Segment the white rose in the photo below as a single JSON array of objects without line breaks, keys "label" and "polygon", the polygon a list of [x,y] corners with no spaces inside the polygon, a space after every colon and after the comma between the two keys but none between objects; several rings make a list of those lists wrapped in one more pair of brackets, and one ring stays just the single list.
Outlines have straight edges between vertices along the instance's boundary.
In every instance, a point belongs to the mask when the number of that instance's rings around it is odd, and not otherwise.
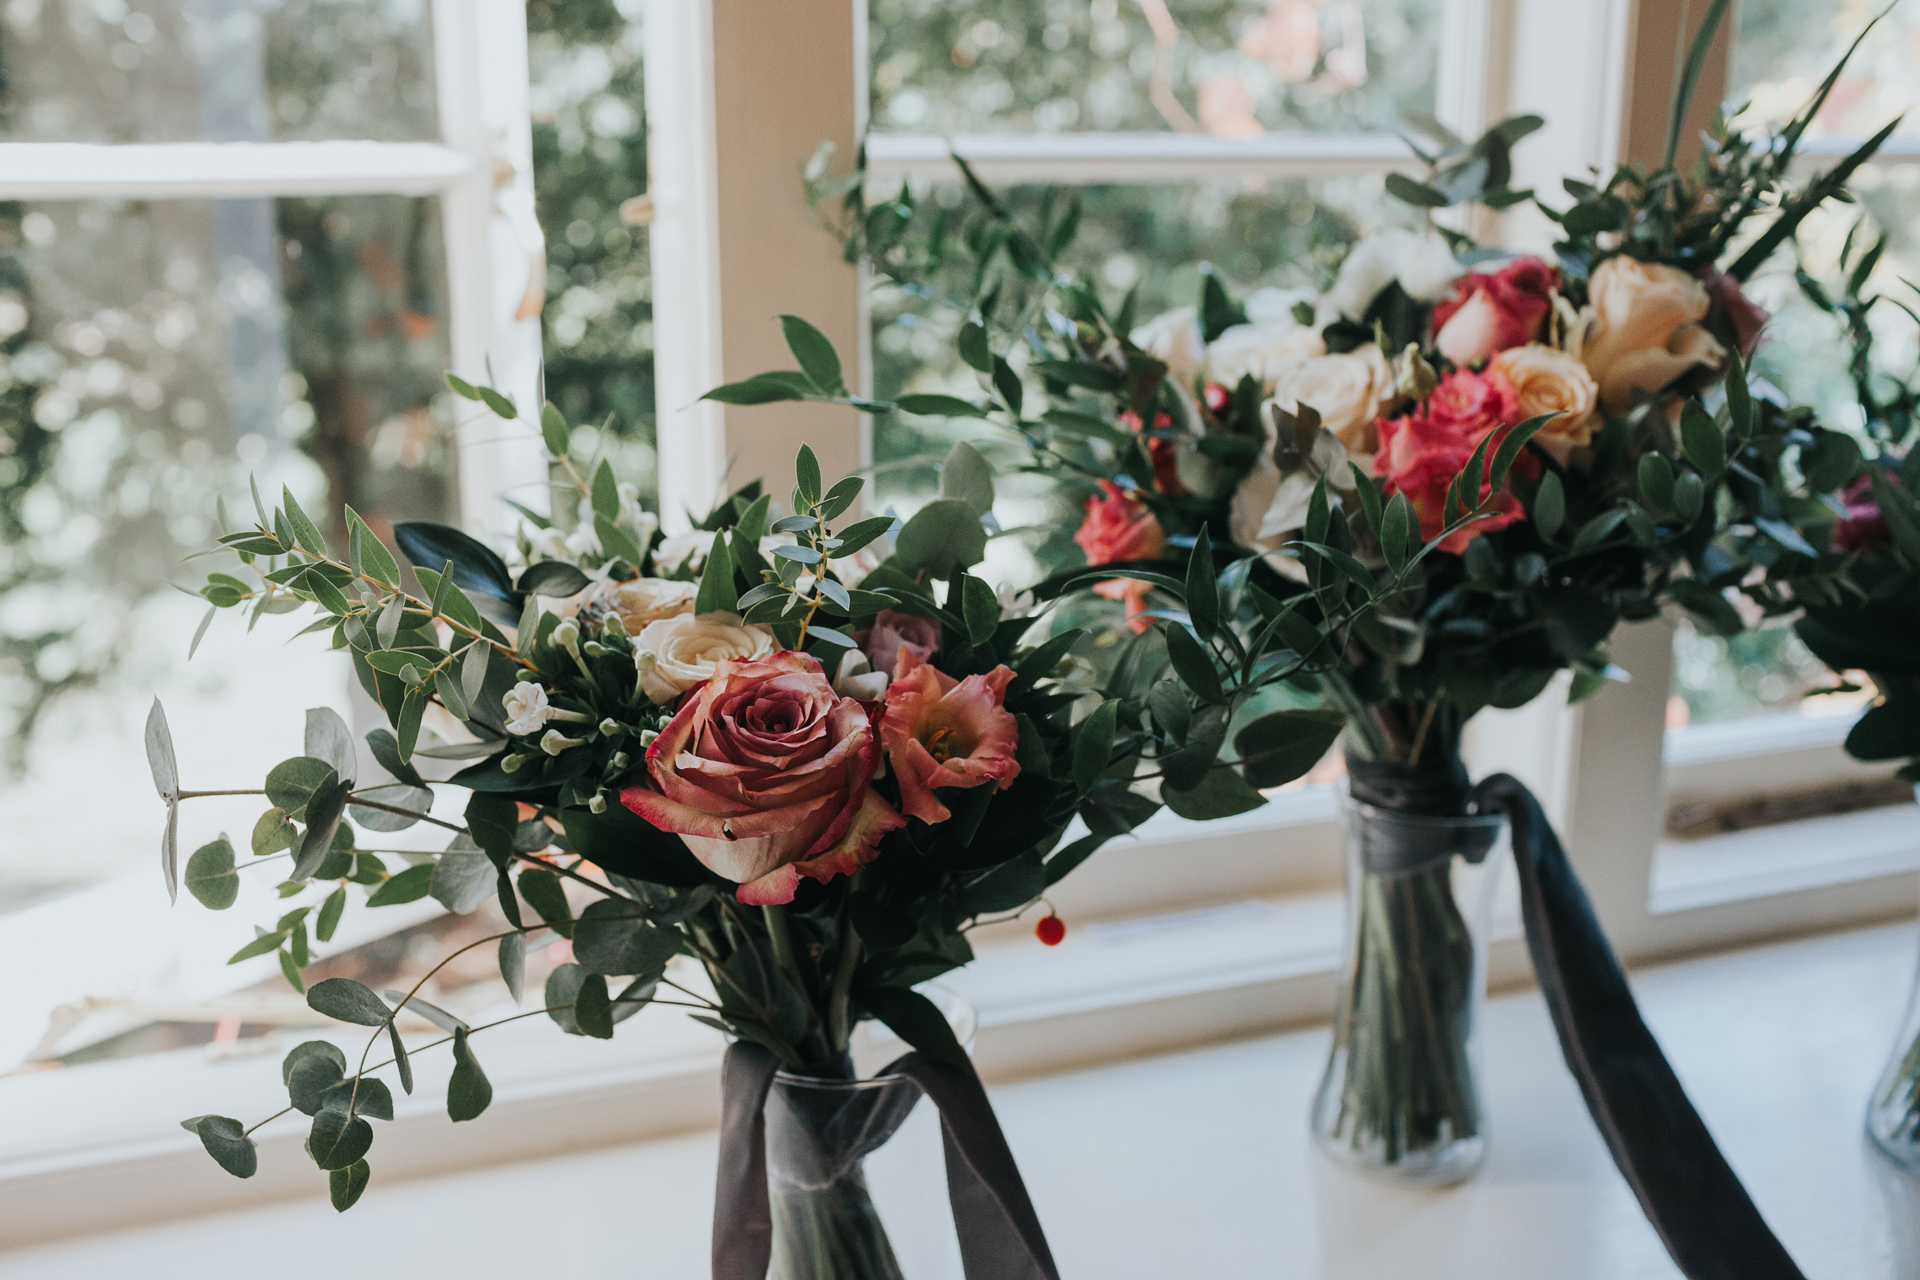
[{"label": "white rose", "polygon": [[681,614],[648,623],[635,640],[636,664],[641,673],[644,693],[656,704],[669,704],[683,692],[710,678],[721,661],[748,661],[766,657],[774,651],[775,639],[771,630],[761,625],[744,623],[738,615],[719,611],[703,615]]},{"label": "white rose", "polygon": [[620,584],[606,594],[607,604],[620,618],[628,634],[635,635],[648,625],[660,619],[692,611],[698,592],[698,584],[687,581],[642,578]]},{"label": "white rose", "polygon": [[[1287,369],[1272,388],[1273,401],[1292,412],[1300,404],[1309,405],[1320,415],[1321,425],[1339,439],[1355,462],[1368,463],[1377,447],[1374,423],[1381,401],[1394,393],[1395,378],[1391,367],[1378,347],[1369,343],[1351,352],[1318,356]],[[1345,482],[1347,475],[1344,466],[1337,468],[1335,482]]]},{"label": "white rose", "polygon": [[1436,233],[1420,233],[1396,228],[1362,239],[1351,248],[1326,299],[1335,311],[1349,320],[1360,320],[1381,291],[1396,280],[1412,299],[1424,302],[1438,300],[1463,270],[1444,239]]},{"label": "white rose", "polygon": [[716,535],[712,532],[697,530],[663,539],[653,554],[656,570],[671,572],[683,568],[696,572],[703,566],[708,552]]},{"label": "white rose", "polygon": [[1305,303],[1311,311],[1317,302],[1315,291],[1309,288],[1282,288],[1266,287],[1254,291],[1245,298],[1242,307],[1250,323],[1259,324],[1298,319],[1294,313],[1300,304]]},{"label": "white rose", "polygon": [[1183,385],[1188,385],[1203,371],[1206,361],[1206,346],[1195,306],[1186,306],[1169,311],[1146,322],[1135,329],[1130,336],[1135,346],[1167,364],[1172,377]]},{"label": "white rose", "polygon": [[854,648],[844,653],[832,686],[836,693],[862,701],[878,701],[884,698],[891,680],[886,672],[873,670],[868,654]]},{"label": "white rose", "polygon": [[538,732],[551,716],[552,712],[543,685],[520,680],[502,700],[508,718],[506,728],[511,735],[528,735]]},{"label": "white rose", "polygon": [[1237,325],[1224,330],[1207,349],[1206,374],[1208,380],[1233,389],[1244,376],[1252,376],[1268,389],[1292,367],[1324,353],[1324,343],[1318,330],[1288,317],[1283,319]]}]

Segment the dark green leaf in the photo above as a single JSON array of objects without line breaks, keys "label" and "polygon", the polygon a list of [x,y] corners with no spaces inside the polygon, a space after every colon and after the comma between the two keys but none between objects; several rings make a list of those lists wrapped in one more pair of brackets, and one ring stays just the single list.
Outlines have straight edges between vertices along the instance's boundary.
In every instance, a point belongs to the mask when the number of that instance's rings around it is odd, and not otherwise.
[{"label": "dark green leaf", "polygon": [[322,943],[331,941],[346,904],[346,890],[343,886],[334,890],[323,902],[316,916],[315,936]]},{"label": "dark green leaf", "polygon": [[595,1038],[611,1039],[614,1033],[611,1003],[605,977],[599,974],[588,973],[581,978],[573,1009],[574,1018],[581,1034]]},{"label": "dark green leaf", "polygon": [[991,511],[995,498],[992,469],[976,448],[964,440],[955,443],[942,466],[940,474],[940,497],[965,502],[977,516],[985,516]]},{"label": "dark green leaf", "polygon": [[916,394],[899,396],[895,402],[900,411],[919,416],[960,417],[978,418],[986,416],[987,411],[968,401],[953,396],[930,394]]},{"label": "dark green leaf", "polygon": [[1074,727],[1072,733],[1072,769],[1075,785],[1083,793],[1089,791],[1105,770],[1111,756],[1116,729],[1119,702],[1109,699]]},{"label": "dark green leaf", "polygon": [[569,922],[573,913],[568,903],[559,877],[547,869],[534,867],[525,870],[519,875],[518,885],[520,894],[561,937],[570,939],[573,935],[573,925]]},{"label": "dark green leaf", "polygon": [[555,967],[549,974],[544,990],[544,1004],[551,1018],[566,1034],[579,1035],[584,1034],[576,1021],[575,1004],[586,972],[576,963],[566,963]]},{"label": "dark green leaf", "polygon": [[1185,581],[1186,604],[1194,629],[1202,642],[1210,640],[1220,623],[1220,603],[1207,527],[1203,524],[1188,559]]},{"label": "dark green leaf", "polygon": [[1385,188],[1389,195],[1420,208],[1442,208],[1452,203],[1448,196],[1430,186],[1419,182],[1401,173],[1393,172],[1386,175]]},{"label": "dark green leaf", "polygon": [[491,1085],[471,1051],[466,1029],[456,1029],[454,1033],[453,1053],[454,1065],[447,1096],[448,1111],[451,1121],[458,1122],[474,1119],[485,1111],[492,1099]]},{"label": "dark green leaf", "polygon": [[365,1119],[349,1116],[345,1111],[324,1106],[315,1116],[308,1142],[308,1153],[320,1168],[326,1170],[346,1169],[362,1159],[370,1148],[373,1137],[371,1127]]},{"label": "dark green leaf", "polygon": [[362,1158],[343,1169],[329,1170],[330,1200],[336,1211],[344,1212],[355,1204],[365,1190],[370,1178],[370,1167]]},{"label": "dark green leaf", "polygon": [[366,906],[373,908],[404,904],[426,897],[430,892],[435,868],[433,863],[423,863],[406,869],[393,876],[369,897]]},{"label": "dark green leaf", "polygon": [[1248,724],[1235,735],[1235,745],[1246,780],[1256,788],[1277,787],[1307,774],[1326,754],[1340,734],[1345,718],[1340,712],[1324,710],[1291,710],[1273,712]]},{"label": "dark green leaf", "polygon": [[198,1136],[207,1152],[228,1173],[239,1178],[250,1178],[257,1170],[257,1148],[238,1120],[223,1116],[205,1115],[182,1121],[182,1127]]},{"label": "dark green leaf", "polygon": [[1642,455],[1638,464],[1637,475],[1639,490],[1647,505],[1655,512],[1673,510],[1674,486],[1675,476],[1671,465],[1663,455],[1653,452]]},{"label": "dark green leaf", "polygon": [[290,1051],[282,1062],[283,1083],[288,1087],[290,1103],[302,1113],[311,1116],[319,1111],[328,1092],[343,1080],[345,1068],[345,1056],[338,1047],[325,1041],[307,1041]]},{"label": "dark green leaf", "polygon": [[235,870],[234,850],[224,833],[215,841],[201,847],[188,860],[184,878],[186,886],[195,898],[210,909],[223,910],[231,906],[238,896],[239,878]]},{"label": "dark green leaf", "polygon": [[1224,704],[1225,694],[1212,655],[1183,625],[1171,624],[1164,629],[1169,659],[1180,678],[1191,692],[1210,704]]},{"label": "dark green leaf", "polygon": [[1216,767],[1207,772],[1198,786],[1185,790],[1179,790],[1163,784],[1161,788],[1162,799],[1177,815],[1193,820],[1210,820],[1246,812],[1265,804],[1266,800],[1232,768]]},{"label": "dark green leaf", "polygon": [[793,372],[763,373],[738,382],[726,384],[708,391],[700,399],[726,404],[745,406],[804,400],[817,391],[803,373]]},{"label": "dark green leaf", "polygon": [[522,574],[515,587],[520,592],[558,598],[570,597],[585,588],[591,580],[576,566],[560,561],[542,561],[531,566]]},{"label": "dark green leaf", "polygon": [[1719,425],[1700,405],[1696,399],[1690,398],[1683,404],[1680,427],[1681,443],[1688,460],[1704,476],[1710,479],[1720,474],[1726,468],[1726,452],[1724,435]]},{"label": "dark green leaf", "polygon": [[938,499],[923,506],[902,528],[896,538],[895,559],[904,572],[924,572],[934,578],[949,578],[954,571],[971,567],[985,556],[986,534],[973,507],[967,502],[955,499]]},{"label": "dark green leaf", "polygon": [[504,935],[500,940],[498,951],[498,961],[503,981],[516,1005],[522,1000],[525,968],[526,946],[525,933],[513,932]]},{"label": "dark green leaf", "polygon": [[[846,394],[840,360],[830,340],[817,328],[802,318],[783,314],[780,319],[786,343],[804,372],[823,393],[833,397]],[[817,499],[819,491],[817,486],[812,492]]]},{"label": "dark green leaf", "polygon": [[316,984],[307,994],[307,1004],[317,1012],[337,1020],[369,1026],[380,1026],[388,1021],[392,1010],[369,988],[350,978],[331,978]]},{"label": "dark green leaf", "polygon": [[993,357],[989,347],[985,329],[978,323],[969,322],[962,326],[958,335],[958,353],[969,366],[981,373],[991,373]]},{"label": "dark green leaf", "polygon": [[717,611],[734,612],[739,604],[732,557],[724,535],[717,533],[706,557],[695,603],[695,612],[702,614]]},{"label": "dark green leaf", "polygon": [[977,647],[985,645],[992,637],[1000,622],[999,602],[993,588],[983,580],[971,575],[963,575],[961,581],[962,587],[961,612],[967,628],[969,642]]},{"label": "dark green leaf", "polygon": [[662,969],[680,947],[676,932],[653,927],[642,920],[637,904],[609,899],[589,904],[575,928],[574,957],[586,972],[604,975],[644,975]]}]

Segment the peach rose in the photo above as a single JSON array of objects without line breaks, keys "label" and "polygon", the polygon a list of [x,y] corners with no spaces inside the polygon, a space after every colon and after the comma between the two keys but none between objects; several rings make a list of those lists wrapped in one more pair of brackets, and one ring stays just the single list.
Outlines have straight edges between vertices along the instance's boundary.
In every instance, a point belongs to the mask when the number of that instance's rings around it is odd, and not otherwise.
[{"label": "peach rose", "polygon": [[[1166,545],[1166,536],[1156,517],[1141,499],[1110,481],[1100,481],[1101,493],[1086,498],[1083,521],[1073,540],[1083,549],[1089,566],[1132,560],[1157,558]],[[1132,579],[1117,579],[1097,584],[1094,590],[1105,597],[1126,602],[1128,618],[1135,620],[1135,630],[1144,630],[1145,619],[1134,619],[1142,608],[1149,585]]]},{"label": "peach rose", "polygon": [[1350,352],[1320,356],[1290,367],[1273,387],[1273,401],[1293,412],[1301,404],[1310,405],[1319,414],[1322,426],[1342,441],[1350,456],[1364,464],[1377,447],[1373,424],[1382,400],[1392,395],[1395,381],[1392,369],[1378,346],[1368,343]]},{"label": "peach rose", "polygon": [[1537,256],[1516,258],[1494,273],[1473,272],[1455,283],[1453,296],[1436,305],[1432,318],[1436,349],[1456,364],[1463,367],[1485,361],[1500,351],[1533,341],[1539,336],[1559,286],[1559,272]]},{"label": "peach rose", "polygon": [[1594,429],[1598,387],[1581,362],[1556,349],[1539,344],[1530,344],[1501,351],[1491,362],[1488,372],[1502,374],[1513,387],[1517,400],[1517,418],[1522,420],[1545,414],[1562,415],[1545,424],[1533,439],[1564,465],[1573,448],[1589,445]]},{"label": "peach rose", "polygon": [[1020,773],[1016,757],[1019,733],[1016,718],[1004,709],[1005,690],[1015,673],[1005,665],[959,680],[904,654],[903,669],[888,690],[880,733],[906,814],[928,823],[944,822],[952,813],[934,794],[935,789],[1010,783]]},{"label": "peach rose", "polygon": [[818,662],[807,655],[782,650],[759,662],[720,661],[712,677],[692,694],[646,751],[646,782],[622,789],[620,801],[655,828],[679,834],[702,865],[738,885],[737,900],[756,905],[791,902],[802,874],[823,882],[858,870],[875,856],[879,839],[906,821],[869,786],[880,760],[870,712],[861,702],[835,694]]},{"label": "peach rose", "polygon": [[628,635],[636,635],[647,625],[660,619],[692,612],[698,592],[698,583],[663,579],[641,578],[620,584],[605,595],[605,602],[609,610],[619,615]]},{"label": "peach rose", "polygon": [[1711,302],[1706,287],[1693,277],[1671,266],[1645,263],[1623,255],[1607,259],[1594,270],[1589,283],[1591,319],[1580,343],[1579,357],[1599,387],[1601,405],[1610,413],[1624,412],[1641,395],[1660,392],[1689,370],[1714,363],[1723,352],[1697,324],[1706,317]]}]

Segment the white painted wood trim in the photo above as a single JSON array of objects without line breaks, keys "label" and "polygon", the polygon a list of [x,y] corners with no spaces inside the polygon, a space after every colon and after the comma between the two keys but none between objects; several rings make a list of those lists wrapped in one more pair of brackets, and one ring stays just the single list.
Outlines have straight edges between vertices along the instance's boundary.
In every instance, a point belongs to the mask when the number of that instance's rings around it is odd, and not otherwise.
[{"label": "white painted wood trim", "polygon": [[448,144],[357,141],[275,143],[215,142],[144,144],[0,143],[0,200],[51,200],[111,198],[188,199],[246,196],[377,194],[428,195],[441,192],[478,172],[477,157]]},{"label": "white painted wood trim", "polygon": [[875,132],[866,141],[869,172],[876,179],[929,178],[949,181],[960,176],[951,154],[957,152],[985,182],[1003,184],[1040,182],[1062,184],[1183,182],[1249,176],[1276,177],[1421,171],[1424,167],[1404,141],[1389,134],[1333,134],[1277,133],[1243,139],[1180,133],[1103,133],[1024,135],[963,134],[950,137]]}]

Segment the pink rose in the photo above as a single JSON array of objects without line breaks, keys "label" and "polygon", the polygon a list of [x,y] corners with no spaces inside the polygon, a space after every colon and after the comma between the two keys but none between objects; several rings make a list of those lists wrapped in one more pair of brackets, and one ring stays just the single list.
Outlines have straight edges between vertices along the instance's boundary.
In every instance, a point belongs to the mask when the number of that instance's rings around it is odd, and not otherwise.
[{"label": "pink rose", "polygon": [[1832,550],[1842,554],[1891,546],[1892,538],[1885,516],[1873,494],[1870,475],[1862,475],[1849,484],[1839,496],[1845,515],[1835,523],[1832,538]]},{"label": "pink rose", "polygon": [[1016,718],[1004,709],[1005,690],[1015,673],[1003,664],[986,674],[956,679],[930,665],[914,662],[903,670],[889,688],[879,731],[907,814],[930,824],[944,821],[952,815],[933,793],[936,788],[1009,783],[1020,773],[1016,755],[1019,733]]},{"label": "pink rose", "polygon": [[[1380,446],[1373,463],[1384,494],[1404,493],[1419,519],[1423,540],[1432,541],[1446,525],[1445,494],[1484,437],[1510,428],[1517,421],[1517,396],[1504,375],[1459,370],[1446,376],[1419,412],[1377,422]],[[1444,551],[1459,554],[1473,537],[1505,527],[1521,517],[1522,507],[1505,488],[1493,499],[1498,513],[1458,529],[1440,543]],[[1478,499],[1486,499],[1492,490],[1483,479]]]},{"label": "pink rose", "polygon": [[[1073,539],[1081,547],[1090,566],[1159,556],[1166,544],[1166,536],[1154,514],[1141,499],[1112,482],[1102,480],[1100,494],[1086,498],[1083,522]],[[1095,591],[1110,599],[1125,601],[1129,619],[1141,611],[1149,585],[1132,579],[1120,579],[1096,584]],[[1146,619],[1135,619],[1135,630],[1144,630]]]},{"label": "pink rose", "polygon": [[1432,318],[1436,348],[1456,365],[1464,367],[1482,362],[1502,350],[1532,342],[1539,336],[1559,285],[1558,271],[1540,258],[1529,256],[1515,259],[1493,273],[1472,272],[1455,282],[1453,296],[1436,304]]},{"label": "pink rose", "polygon": [[758,661],[720,661],[711,679],[689,691],[676,714],[646,751],[647,783],[623,788],[620,798],[626,806],[656,828],[681,835],[696,858],[715,873],[739,884],[738,901],[758,905],[791,902],[801,873],[823,882],[856,871],[876,856],[878,839],[906,821],[869,786],[879,762],[879,747],[868,706],[835,693],[817,661],[803,654],[782,650]]},{"label": "pink rose", "polygon": [[869,627],[854,633],[854,638],[868,657],[874,670],[897,672],[906,662],[909,654],[915,662],[926,662],[937,651],[940,639],[940,627],[937,622],[888,609],[879,613]]}]

